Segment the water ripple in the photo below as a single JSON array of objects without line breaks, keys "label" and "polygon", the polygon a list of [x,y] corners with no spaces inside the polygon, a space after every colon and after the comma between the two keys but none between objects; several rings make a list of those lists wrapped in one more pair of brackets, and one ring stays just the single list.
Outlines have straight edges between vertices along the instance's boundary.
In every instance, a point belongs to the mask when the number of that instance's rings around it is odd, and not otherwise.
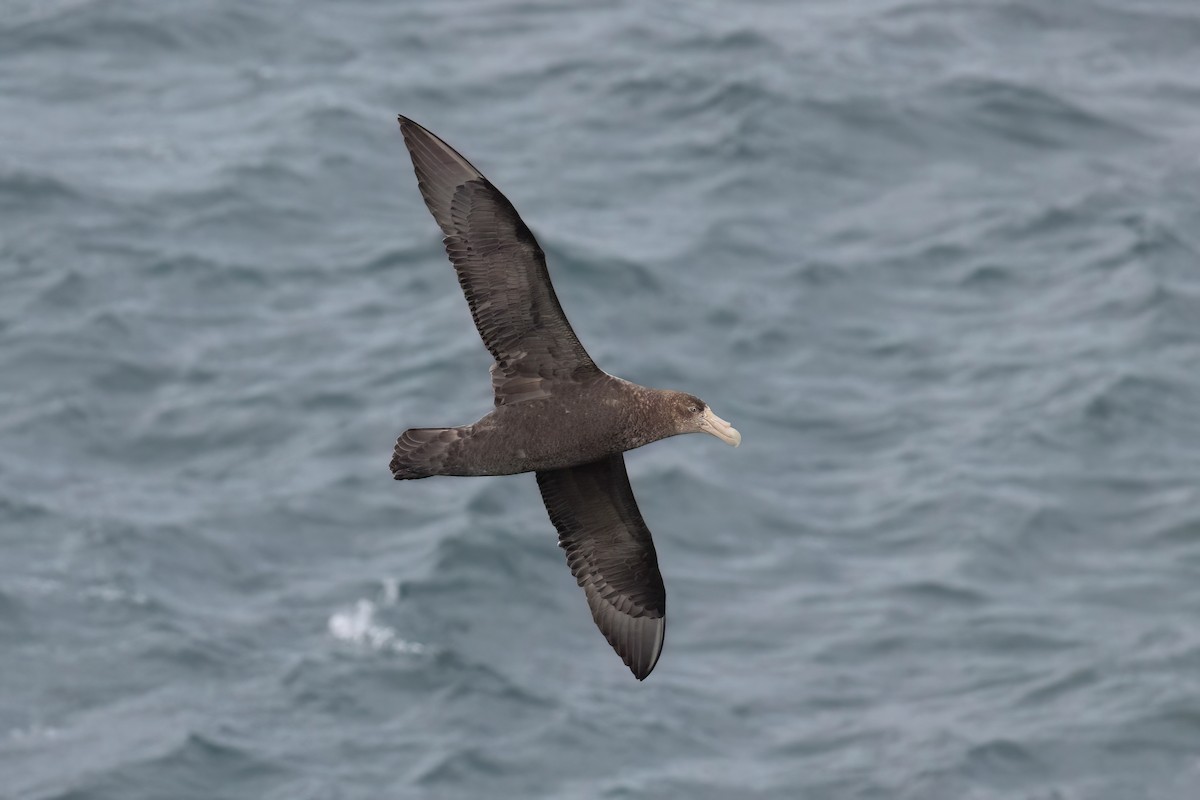
[{"label": "water ripple", "polygon": [[[1196,782],[1200,436],[1197,113],[1199,13],[1182,3],[1122,0],[783,4],[773,1],[662,7],[354,1],[337,6],[16,1],[0,21],[0,211],[0,582],[0,773],[13,797],[885,797],[912,798],[1189,797]],[[654,537],[672,603],[667,649],[652,679],[636,684],[595,630],[530,476],[394,483],[384,469],[393,439],[407,425],[468,423],[491,407],[487,364],[393,123],[398,111],[431,124],[490,174],[536,230],[573,326],[604,368],[643,383],[697,392],[745,433],[738,451],[702,437],[678,437],[629,454],[632,485]]]}]

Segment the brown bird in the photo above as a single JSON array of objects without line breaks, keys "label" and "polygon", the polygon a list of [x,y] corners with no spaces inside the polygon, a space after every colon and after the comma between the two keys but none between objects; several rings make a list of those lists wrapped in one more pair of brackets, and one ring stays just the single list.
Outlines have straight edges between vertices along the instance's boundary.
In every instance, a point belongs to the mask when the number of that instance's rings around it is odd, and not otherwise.
[{"label": "brown bird", "polygon": [[398,438],[389,468],[397,481],[438,475],[479,476],[533,472],[572,573],[583,590],[596,624],[639,681],[645,678],[657,664],[665,636],[665,590],[650,532],[641,517],[626,473],[623,452],[676,434],[706,432],[735,447],[741,442],[740,433],[692,394],[644,387],[607,374],[596,366],[572,330],[552,287],[544,253],[512,205],[477,169],[441,139],[402,115],[398,119],[426,205],[444,233],[444,242],[478,331],[495,362],[490,368],[496,408],[472,425],[448,428],[413,428]]}]

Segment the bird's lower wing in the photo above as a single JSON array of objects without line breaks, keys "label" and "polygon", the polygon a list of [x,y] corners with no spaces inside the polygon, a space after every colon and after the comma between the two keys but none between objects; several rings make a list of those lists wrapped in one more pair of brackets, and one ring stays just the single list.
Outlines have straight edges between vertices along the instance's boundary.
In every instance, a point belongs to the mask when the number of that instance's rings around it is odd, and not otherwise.
[{"label": "bird's lower wing", "polygon": [[585,594],[594,619],[604,636],[640,681],[651,673],[660,655],[665,635],[665,591],[651,535],[640,514],[627,475],[623,455],[619,454],[572,468],[537,472],[537,481],[551,520],[557,529],[570,568]]}]

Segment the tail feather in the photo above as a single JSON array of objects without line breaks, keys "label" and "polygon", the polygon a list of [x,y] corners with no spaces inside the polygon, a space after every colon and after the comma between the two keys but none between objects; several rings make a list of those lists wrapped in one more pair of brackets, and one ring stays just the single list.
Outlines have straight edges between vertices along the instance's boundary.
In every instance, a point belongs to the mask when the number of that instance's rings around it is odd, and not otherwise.
[{"label": "tail feather", "polygon": [[396,480],[417,479],[440,474],[449,456],[451,446],[463,436],[459,428],[416,428],[407,430],[398,438],[390,465],[391,472]]}]

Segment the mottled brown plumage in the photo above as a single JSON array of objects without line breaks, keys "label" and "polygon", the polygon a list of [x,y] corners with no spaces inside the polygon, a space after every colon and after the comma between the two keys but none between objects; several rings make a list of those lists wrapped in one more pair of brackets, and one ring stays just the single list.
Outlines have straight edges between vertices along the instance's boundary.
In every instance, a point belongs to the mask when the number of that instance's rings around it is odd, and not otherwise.
[{"label": "mottled brown plumage", "polygon": [[736,447],[741,435],[691,394],[645,388],[605,373],[594,364],[572,330],[551,285],[544,253],[509,201],[480,172],[444,142],[406,117],[398,120],[415,169],[421,194],[445,236],[444,243],[480,335],[495,361],[491,369],[496,408],[474,424],[455,428],[421,428],[406,430],[397,441],[390,467],[396,480],[443,475],[474,476],[536,472],[542,496],[573,573],[584,592],[596,624],[638,679],[644,679],[656,665],[665,636],[665,591],[650,533],[641,517],[628,480],[622,453],[672,435],[706,431]]}]

